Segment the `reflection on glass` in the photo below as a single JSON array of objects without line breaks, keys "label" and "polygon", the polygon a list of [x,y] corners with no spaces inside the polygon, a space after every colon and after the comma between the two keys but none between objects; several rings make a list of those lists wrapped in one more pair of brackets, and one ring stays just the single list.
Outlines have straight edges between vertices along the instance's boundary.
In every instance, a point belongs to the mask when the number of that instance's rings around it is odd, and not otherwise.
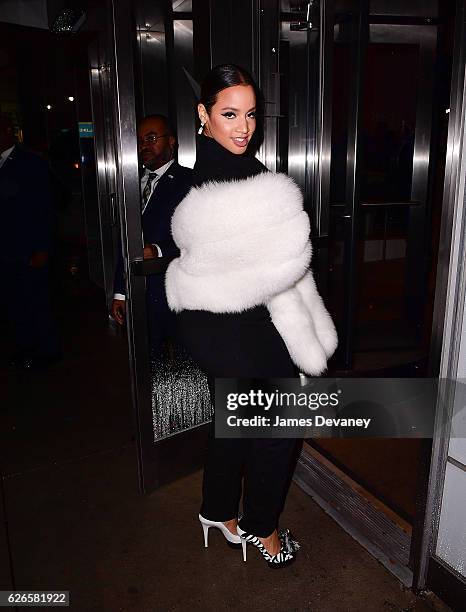
[{"label": "reflection on glass", "polygon": [[355,350],[384,349],[392,347],[401,348],[417,345],[416,330],[408,321],[405,312],[407,273],[407,254],[409,211],[409,205],[381,205],[363,206],[361,218],[361,238],[358,249],[359,273],[356,332],[356,343]]},{"label": "reflection on glass", "polygon": [[410,204],[413,163],[414,142],[418,96],[419,51],[418,44],[392,43],[388,41],[383,43],[370,43],[367,48],[361,103],[362,107],[360,145],[360,228],[357,254],[358,268],[355,351],[396,349],[414,349],[419,346],[419,328],[424,314],[418,311],[418,325],[413,324],[408,312],[408,298],[409,284],[407,260],[410,215],[416,204]]},{"label": "reflection on glass", "polygon": [[173,24],[174,36],[174,54],[171,72],[175,88],[177,134],[178,138],[178,160],[181,165],[192,168],[194,166],[196,149],[195,138],[196,130],[195,125],[195,112],[197,100],[188,77],[193,76],[193,20],[175,20]]},{"label": "reflection on glass", "polygon": [[327,301],[331,308],[332,315],[340,337],[342,336],[342,330],[344,330],[347,301],[347,285],[345,277],[345,246],[346,224],[343,214],[343,207],[337,206],[332,206],[330,219],[331,239],[329,242],[329,277]]},{"label": "reflection on glass", "polygon": [[280,29],[279,65],[280,81],[280,98],[278,126],[277,170],[287,173],[300,187],[303,193],[305,210],[309,213],[313,233],[321,231],[320,199],[317,181],[317,173],[319,165],[318,149],[319,145],[317,136],[319,120],[318,106],[319,102],[319,44],[320,40],[319,25],[319,8],[315,4],[312,10],[309,3],[295,2],[291,3],[281,0],[282,18]]},{"label": "reflection on glass", "polygon": [[[354,341],[351,350],[357,361],[363,352],[368,354],[397,349],[399,363],[402,353],[416,359],[423,354],[422,328],[425,317],[423,297],[409,298],[413,272],[412,257],[413,221],[421,203],[412,201],[413,159],[420,91],[420,34],[407,26],[380,24],[370,26],[369,41],[358,41],[357,15],[349,12],[335,15],[333,57],[332,134],[331,159],[328,296],[330,308],[344,338],[347,325],[354,325]],[[356,210],[352,216],[350,196],[347,192],[348,152],[348,137],[355,122],[355,109],[359,110],[357,141],[357,187]],[[355,91],[355,69],[356,48],[359,43],[363,52],[360,91]],[[346,312],[348,304],[345,289],[355,291],[354,310]],[[355,275],[349,282],[349,253],[354,253]],[[354,221],[355,236],[348,231]]]},{"label": "reflection on glass", "polygon": [[417,81],[419,58],[418,44],[372,44],[368,47],[362,96],[361,149],[361,201],[410,201],[417,98]]},{"label": "reflection on glass", "polygon": [[174,13],[175,12],[185,12],[189,13],[192,12],[192,0],[173,0],[172,4]]},{"label": "reflection on glass", "polygon": [[330,204],[345,203],[348,134],[349,110],[352,75],[352,41],[352,25],[351,16],[336,16],[336,21],[340,19],[341,23],[335,23],[334,30],[333,65],[333,73],[332,84],[333,88],[332,105],[332,133],[330,177]]},{"label": "reflection on glass", "polygon": [[160,352],[152,353],[150,362],[152,386],[152,405],[154,440],[160,439],[205,423],[212,419],[213,407],[210,398],[207,379],[187,353],[180,347],[172,343],[167,343]]}]

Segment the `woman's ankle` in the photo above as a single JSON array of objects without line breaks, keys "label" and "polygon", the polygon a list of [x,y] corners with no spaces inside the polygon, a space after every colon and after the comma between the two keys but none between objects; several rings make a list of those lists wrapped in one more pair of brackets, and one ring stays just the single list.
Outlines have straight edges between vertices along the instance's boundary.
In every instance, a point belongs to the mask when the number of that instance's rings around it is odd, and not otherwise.
[{"label": "woman's ankle", "polygon": [[278,537],[278,533],[276,529],[269,536],[265,537],[261,537],[257,536],[266,549],[269,554],[274,555],[279,554],[281,547],[280,539]]},{"label": "woman's ankle", "polygon": [[238,522],[237,518],[235,516],[235,518],[222,522],[233,535],[237,535],[237,531],[236,529]]}]

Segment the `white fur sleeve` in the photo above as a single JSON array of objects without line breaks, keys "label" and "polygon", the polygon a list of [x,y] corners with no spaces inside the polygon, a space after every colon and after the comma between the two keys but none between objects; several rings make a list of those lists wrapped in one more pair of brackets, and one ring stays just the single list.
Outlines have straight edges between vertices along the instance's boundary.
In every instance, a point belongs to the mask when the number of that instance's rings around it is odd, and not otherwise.
[{"label": "white fur sleeve", "polygon": [[338,343],[337,333],[333,322],[329,314],[326,309],[322,299],[317,290],[315,282],[311,272],[309,270],[296,284],[295,286],[301,296],[313,319],[317,336],[326,353],[328,359],[330,358],[336,350]]},{"label": "white fur sleeve", "polygon": [[292,359],[302,372],[311,375],[316,376],[324,372],[327,366],[327,358],[326,353],[318,338],[313,320],[308,309],[304,306],[302,298],[297,289],[293,287],[277,295],[269,300],[267,305],[272,321],[285,343]]}]

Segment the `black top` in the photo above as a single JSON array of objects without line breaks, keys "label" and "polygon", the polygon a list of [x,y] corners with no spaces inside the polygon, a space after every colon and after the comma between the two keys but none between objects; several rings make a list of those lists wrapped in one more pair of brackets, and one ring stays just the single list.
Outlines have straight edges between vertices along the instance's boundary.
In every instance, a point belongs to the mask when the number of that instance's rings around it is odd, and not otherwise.
[{"label": "black top", "polygon": [[202,135],[198,139],[197,156],[193,171],[193,184],[198,187],[205,182],[210,181],[225,181],[237,179],[244,179],[265,172],[269,170],[256,158],[246,152],[242,154],[235,154],[229,151],[212,138]]},{"label": "black top", "polygon": [[[212,377],[286,377],[294,375],[294,368],[285,344],[272,322],[267,308],[263,304],[239,313],[216,313],[198,310],[182,310],[177,317],[177,328],[178,338],[205,372]],[[230,152],[212,138],[201,136],[198,140],[197,158],[193,171],[193,185],[198,186],[208,181],[226,181],[251,177],[269,171],[262,163],[247,152],[239,155]]]}]

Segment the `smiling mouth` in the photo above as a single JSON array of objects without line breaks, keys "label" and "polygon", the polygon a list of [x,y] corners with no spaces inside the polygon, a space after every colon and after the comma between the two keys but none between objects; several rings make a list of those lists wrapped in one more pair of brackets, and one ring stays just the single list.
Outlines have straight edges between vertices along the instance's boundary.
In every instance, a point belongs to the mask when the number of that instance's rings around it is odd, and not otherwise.
[{"label": "smiling mouth", "polygon": [[232,139],[234,143],[238,146],[243,147],[247,145],[248,143],[248,138],[246,137],[237,137]]}]

